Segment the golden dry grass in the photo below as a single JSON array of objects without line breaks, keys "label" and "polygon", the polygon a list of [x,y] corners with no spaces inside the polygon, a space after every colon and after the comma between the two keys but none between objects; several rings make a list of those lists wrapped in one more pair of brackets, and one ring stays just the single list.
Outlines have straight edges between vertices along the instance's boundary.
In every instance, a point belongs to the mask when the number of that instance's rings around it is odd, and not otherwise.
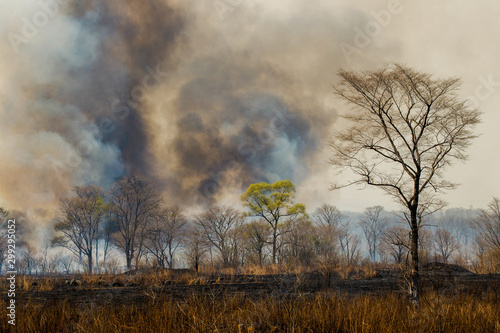
[{"label": "golden dry grass", "polygon": [[[394,295],[349,297],[330,293],[322,293],[314,295],[264,296],[254,301],[240,296],[220,296],[205,294],[192,294],[181,300],[168,299],[161,302],[150,301],[145,303],[126,306],[119,304],[101,306],[82,304],[75,304],[68,300],[55,301],[49,304],[43,304],[19,300],[17,307],[17,332],[364,332],[500,332],[500,303],[496,293],[482,298],[467,296],[445,299],[427,295],[417,311],[406,300]],[[6,320],[6,303],[2,302],[0,306],[1,317],[0,332],[15,332]]]}]

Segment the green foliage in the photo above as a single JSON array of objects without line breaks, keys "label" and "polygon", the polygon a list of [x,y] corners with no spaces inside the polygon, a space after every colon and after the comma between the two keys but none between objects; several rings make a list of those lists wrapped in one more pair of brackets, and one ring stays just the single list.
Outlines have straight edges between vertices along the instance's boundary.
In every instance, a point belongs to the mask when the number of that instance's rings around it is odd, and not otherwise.
[{"label": "green foliage", "polygon": [[291,221],[301,216],[306,216],[305,209],[305,205],[298,203],[294,204],[295,192],[295,186],[290,180],[283,180],[270,184],[263,182],[250,185],[246,192],[241,197],[243,204],[250,210],[244,216],[260,217],[266,220],[272,228],[272,257],[273,263],[277,263],[277,253],[279,246],[277,241],[281,234],[278,230],[280,223],[283,217],[287,221]]},{"label": "green foliage", "polygon": [[268,222],[273,224],[278,222],[281,217],[296,217],[300,215],[305,215],[306,206],[300,203],[294,204],[295,194],[295,185],[289,180],[283,180],[271,184],[264,182],[250,185],[245,193],[241,197],[243,204],[250,210],[244,215],[249,216],[263,217]]}]

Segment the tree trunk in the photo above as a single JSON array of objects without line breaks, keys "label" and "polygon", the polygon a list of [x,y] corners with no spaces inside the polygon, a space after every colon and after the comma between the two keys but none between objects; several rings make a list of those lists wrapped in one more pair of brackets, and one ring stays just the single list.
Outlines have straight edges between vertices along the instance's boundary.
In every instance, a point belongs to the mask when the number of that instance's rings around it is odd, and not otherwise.
[{"label": "tree trunk", "polygon": [[132,268],[132,258],[129,256],[126,257],[126,261],[127,269],[130,271]]},{"label": "tree trunk", "polygon": [[79,257],[78,268],[79,272],[82,265],[82,251],[80,247],[79,249]]},{"label": "tree trunk", "polygon": [[411,272],[410,291],[412,302],[416,305],[418,305],[419,297],[419,265],[418,246],[419,236],[418,231],[417,206],[411,208],[411,244],[410,248],[411,260]]},{"label": "tree trunk", "polygon": [[277,226],[273,231],[273,241],[272,256],[272,260],[273,264],[275,264],[277,263],[276,259],[277,253]]},{"label": "tree trunk", "polygon": [[128,270],[130,271],[132,268],[132,262],[133,258],[132,251],[127,247],[125,250],[126,261],[127,269]]},{"label": "tree trunk", "polygon": [[104,242],[103,257],[103,265],[107,264],[106,263],[106,260],[108,255],[108,251],[109,241],[108,235],[106,235],[105,238]]},{"label": "tree trunk", "polygon": [[90,250],[88,257],[88,273],[90,274],[92,273],[93,259],[92,253]]},{"label": "tree trunk", "polygon": [[97,271],[99,271],[98,257],[99,251],[99,240],[100,239],[96,238],[96,247],[95,252],[96,250],[95,258],[95,262]]},{"label": "tree trunk", "polygon": [[173,253],[171,252],[169,252],[169,257],[168,268],[173,269],[174,267],[174,262]]}]

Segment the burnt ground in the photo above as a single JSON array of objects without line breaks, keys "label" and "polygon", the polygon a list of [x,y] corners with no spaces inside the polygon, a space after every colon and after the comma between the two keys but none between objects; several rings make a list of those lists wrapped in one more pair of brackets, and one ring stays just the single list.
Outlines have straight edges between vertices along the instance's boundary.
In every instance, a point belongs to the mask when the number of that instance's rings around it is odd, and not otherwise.
[{"label": "burnt ground", "polygon": [[[405,295],[407,283],[404,274],[390,269],[380,269],[369,278],[359,278],[341,279],[338,275],[331,276],[329,284],[324,276],[318,273],[259,275],[197,274],[187,271],[171,275],[169,279],[149,281],[146,272],[139,271],[120,275],[89,278],[79,276],[55,276],[48,278],[25,278],[18,276],[17,279],[25,279],[18,282],[15,299],[19,302],[31,302],[37,304],[49,304],[63,300],[80,304],[111,305],[109,304],[137,305],[169,299],[180,300],[188,298],[192,295],[204,295],[208,297],[239,296],[252,299],[256,299],[264,296],[283,297],[315,295],[320,292],[332,292],[347,297],[359,295],[381,295],[393,293]],[[458,266],[433,263],[423,267],[421,273],[423,290],[436,292],[448,296],[471,294],[482,298],[488,295],[500,296],[500,274],[481,275],[472,273]],[[4,278],[1,282],[3,301],[7,300],[7,286]],[[183,278],[182,273],[189,276]]]}]

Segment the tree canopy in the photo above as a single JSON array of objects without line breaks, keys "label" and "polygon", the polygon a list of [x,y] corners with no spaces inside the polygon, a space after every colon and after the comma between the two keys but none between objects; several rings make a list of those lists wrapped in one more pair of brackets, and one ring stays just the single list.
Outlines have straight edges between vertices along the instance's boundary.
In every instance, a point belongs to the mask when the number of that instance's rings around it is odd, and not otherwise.
[{"label": "tree canopy", "polygon": [[272,254],[274,264],[276,261],[277,245],[277,240],[280,235],[278,231],[279,222],[285,219],[294,219],[305,214],[305,205],[294,202],[296,189],[294,184],[289,180],[282,180],[271,184],[263,182],[250,185],[246,191],[241,197],[242,203],[250,210],[244,215],[258,217],[262,218],[269,223],[273,231],[272,243],[273,247]]}]

